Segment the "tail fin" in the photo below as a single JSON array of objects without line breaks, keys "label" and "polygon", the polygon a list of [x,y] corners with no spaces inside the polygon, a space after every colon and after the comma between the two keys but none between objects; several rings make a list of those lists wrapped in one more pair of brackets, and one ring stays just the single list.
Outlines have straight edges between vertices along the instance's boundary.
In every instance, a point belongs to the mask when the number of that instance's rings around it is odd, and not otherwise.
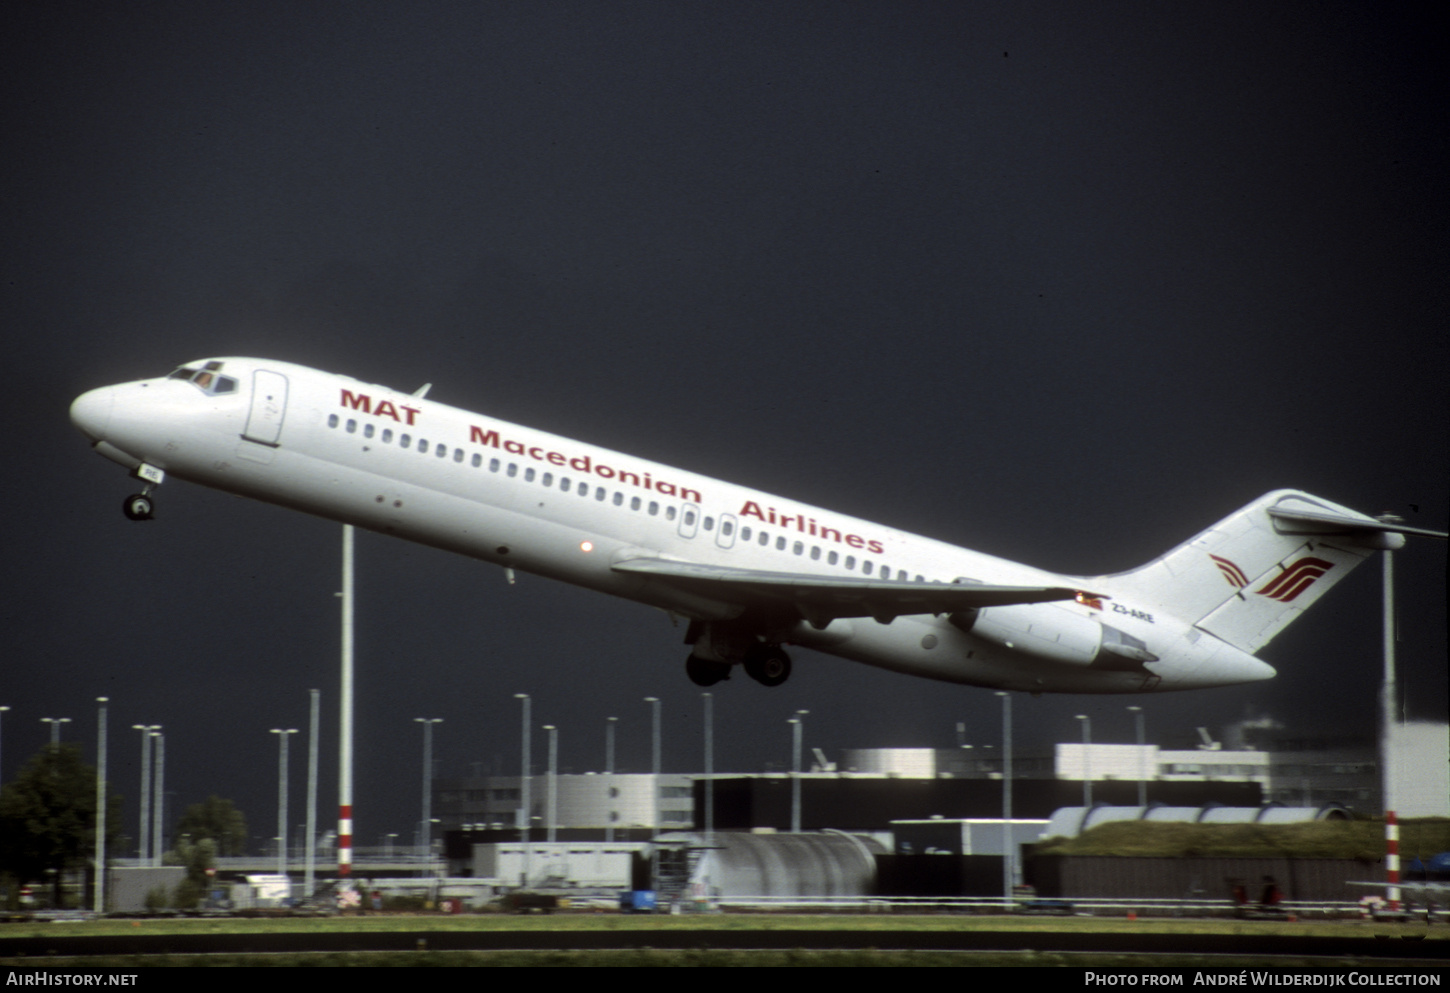
[{"label": "tail fin", "polygon": [[1405,539],[1382,522],[1297,490],[1270,492],[1161,557],[1133,571],[1095,580],[1107,593],[1151,605],[1251,654],[1262,648],[1375,550],[1400,547]]}]

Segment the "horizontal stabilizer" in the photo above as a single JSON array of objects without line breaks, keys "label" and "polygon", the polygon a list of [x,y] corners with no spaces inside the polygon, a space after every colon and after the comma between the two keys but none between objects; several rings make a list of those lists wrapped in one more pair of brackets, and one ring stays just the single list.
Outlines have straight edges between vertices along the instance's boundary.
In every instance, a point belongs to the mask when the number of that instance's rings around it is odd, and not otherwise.
[{"label": "horizontal stabilizer", "polygon": [[1280,507],[1271,507],[1266,510],[1268,515],[1278,520],[1307,526],[1299,530],[1312,533],[1381,532],[1411,535],[1444,539],[1450,538],[1450,534],[1428,529],[1408,527],[1400,523],[1382,521],[1361,516],[1348,516]]},{"label": "horizontal stabilizer", "polygon": [[635,558],[613,564],[613,570],[650,576],[696,593],[749,607],[790,608],[819,629],[836,618],[871,617],[883,622],[905,615],[950,613],[977,608],[1075,599],[1080,591],[1062,587],[967,585],[841,577],[712,566],[650,558]]}]

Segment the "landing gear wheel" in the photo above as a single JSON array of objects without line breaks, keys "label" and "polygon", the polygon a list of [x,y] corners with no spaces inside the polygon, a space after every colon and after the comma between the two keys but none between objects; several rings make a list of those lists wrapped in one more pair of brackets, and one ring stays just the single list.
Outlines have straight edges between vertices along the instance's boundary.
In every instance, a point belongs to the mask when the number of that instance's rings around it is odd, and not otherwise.
[{"label": "landing gear wheel", "polygon": [[788,680],[792,669],[790,658],[778,645],[757,645],[747,653],[743,664],[748,675],[759,683],[768,687],[779,686]]},{"label": "landing gear wheel", "polygon": [[123,504],[123,512],[128,519],[135,521],[151,520],[154,516],[154,507],[152,499],[146,494],[134,494],[127,497]]},{"label": "landing gear wheel", "polygon": [[701,686],[711,686],[721,681],[729,678],[730,664],[701,658],[692,654],[686,661],[686,671],[689,678],[694,684]]}]

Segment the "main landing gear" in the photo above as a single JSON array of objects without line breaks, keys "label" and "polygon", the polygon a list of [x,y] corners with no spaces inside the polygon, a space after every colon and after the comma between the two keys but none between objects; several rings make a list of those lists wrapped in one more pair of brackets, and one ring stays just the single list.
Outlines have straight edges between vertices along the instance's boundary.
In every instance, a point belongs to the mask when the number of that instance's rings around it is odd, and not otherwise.
[{"label": "main landing gear", "polygon": [[[747,650],[741,662],[747,675],[764,686],[773,687],[781,685],[789,678],[792,668],[791,661],[786,652],[777,645],[757,644]],[[730,678],[732,663],[716,661],[693,654],[686,661],[686,671],[689,678],[696,685],[706,687]]]}]

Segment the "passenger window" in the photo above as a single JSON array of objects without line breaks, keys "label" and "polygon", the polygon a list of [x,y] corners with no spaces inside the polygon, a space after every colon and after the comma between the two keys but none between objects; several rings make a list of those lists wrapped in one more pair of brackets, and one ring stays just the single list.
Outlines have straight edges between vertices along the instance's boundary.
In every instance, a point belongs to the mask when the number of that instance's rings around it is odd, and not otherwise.
[{"label": "passenger window", "polygon": [[733,524],[728,521],[722,521],[722,533],[727,537],[733,534]]},{"label": "passenger window", "polygon": [[491,458],[489,465],[489,471],[495,473],[499,471],[501,464],[500,460],[497,458]]},{"label": "passenger window", "polygon": [[381,435],[382,442],[386,444],[392,444],[393,432],[390,428],[385,428]]},{"label": "passenger window", "polygon": [[356,419],[349,419],[346,424],[346,431],[351,434],[356,432],[357,424]]},{"label": "passenger window", "polygon": [[683,523],[687,527],[693,527],[695,524],[695,512],[686,510]]},{"label": "passenger window", "polygon": [[616,491],[613,496],[613,504],[616,506],[622,506],[623,502],[623,493]]},{"label": "passenger window", "polygon": [[828,564],[833,566],[838,563],[839,553],[833,550],[828,553],[827,560]]},{"label": "passenger window", "polygon": [[802,555],[804,549],[803,542],[795,541],[793,548],[793,554],[798,556]]},{"label": "passenger window", "polygon": [[630,510],[637,511],[641,508],[642,502],[640,497],[636,496],[631,498],[630,505]]},{"label": "passenger window", "polygon": [[530,467],[525,470],[524,479],[527,482],[533,482],[537,473],[533,467]]},{"label": "passenger window", "polygon": [[740,538],[742,542],[749,542],[752,537],[752,529],[748,526],[744,526],[741,530]]},{"label": "passenger window", "polygon": [[846,570],[854,570],[856,563],[854,556],[847,556],[844,563]]},{"label": "passenger window", "polygon": [[[328,422],[328,428],[336,428],[339,423],[339,417],[336,413],[329,415]],[[172,378],[177,378],[173,376]]]},{"label": "passenger window", "polygon": [[446,444],[440,443],[436,446],[435,455],[440,458],[446,457],[448,450]]},{"label": "passenger window", "polygon": [[509,463],[507,468],[506,475],[511,478],[517,477],[518,467],[516,463]]},{"label": "passenger window", "polygon": [[648,508],[648,513],[652,516],[658,516],[659,504],[655,501],[650,501]]},{"label": "passenger window", "polygon": [[872,574],[873,566],[870,561],[863,561],[862,568],[863,573],[868,576]]},{"label": "passenger window", "polygon": [[812,546],[810,554],[810,558],[814,561],[820,560],[821,555],[821,549],[817,546]]},{"label": "passenger window", "polygon": [[785,550],[787,543],[787,539],[783,535],[776,538],[776,550]]},{"label": "passenger window", "polygon": [[769,542],[769,536],[767,532],[761,531],[758,539],[760,546],[768,546]]},{"label": "passenger window", "polygon": [[567,477],[561,477],[559,487],[561,492],[568,493],[571,487],[571,480]]},{"label": "passenger window", "polygon": [[668,521],[674,521],[677,513],[677,508],[672,505],[666,507],[666,511],[665,516]]},{"label": "passenger window", "polygon": [[465,455],[464,451],[460,448],[454,450],[453,459],[456,463],[462,463]]},{"label": "passenger window", "polygon": [[707,516],[704,518],[703,525],[705,531],[713,530],[714,524],[714,518]]},{"label": "passenger window", "polygon": [[427,453],[429,449],[429,444],[426,439],[421,439],[420,437],[417,448],[422,453]]},{"label": "passenger window", "polygon": [[547,472],[542,475],[541,481],[543,486],[547,487],[551,487],[553,482],[553,478],[552,474]]},{"label": "passenger window", "polygon": [[371,423],[369,423],[364,426],[364,437],[370,439],[374,436],[375,430],[375,426]]},{"label": "passenger window", "polygon": [[606,489],[602,486],[596,488],[596,500],[601,502],[605,500],[607,495]]},{"label": "passenger window", "polygon": [[471,458],[471,463],[472,467],[477,468],[481,467],[482,463],[482,457],[480,453],[474,453]]}]

